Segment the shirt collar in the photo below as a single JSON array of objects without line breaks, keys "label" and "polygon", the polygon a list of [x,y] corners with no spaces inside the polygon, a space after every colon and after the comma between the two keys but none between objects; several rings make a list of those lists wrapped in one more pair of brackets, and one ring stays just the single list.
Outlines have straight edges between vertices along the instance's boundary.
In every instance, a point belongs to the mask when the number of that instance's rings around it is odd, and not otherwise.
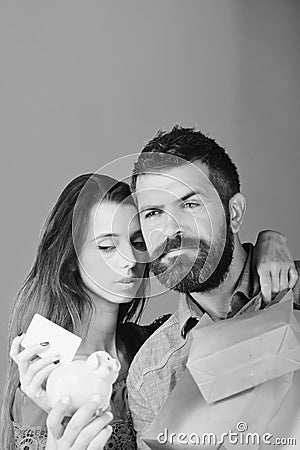
[{"label": "shirt collar", "polygon": [[[245,244],[242,244],[247,253],[247,257],[236,287],[232,296],[231,305],[231,313],[228,314],[232,316],[245,305],[254,294],[253,289],[252,262],[253,254],[253,245],[249,243]],[[193,328],[205,313],[205,312],[193,299],[189,294],[182,294],[179,299],[178,312],[179,325],[181,336],[184,340],[191,328]]]},{"label": "shirt collar", "polygon": [[204,312],[201,310],[200,306],[196,304],[189,294],[182,294],[179,299],[178,312],[178,316],[180,331],[181,336],[185,339],[186,335],[189,330],[188,323],[191,323],[190,319],[193,318],[197,321],[202,317]]}]

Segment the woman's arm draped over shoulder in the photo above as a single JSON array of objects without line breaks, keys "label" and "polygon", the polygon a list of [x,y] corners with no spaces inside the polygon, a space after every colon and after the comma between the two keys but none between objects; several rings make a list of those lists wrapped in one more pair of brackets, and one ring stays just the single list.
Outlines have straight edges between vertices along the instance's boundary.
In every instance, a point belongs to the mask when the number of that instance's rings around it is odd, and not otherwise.
[{"label": "woman's arm draped over shoulder", "polygon": [[256,242],[253,255],[253,265],[254,273],[260,279],[256,282],[259,282],[261,292],[266,303],[270,302],[273,295],[284,289],[292,289],[296,283],[298,275],[293,258],[287,244],[287,238],[281,233],[269,230],[264,230],[259,233]]}]

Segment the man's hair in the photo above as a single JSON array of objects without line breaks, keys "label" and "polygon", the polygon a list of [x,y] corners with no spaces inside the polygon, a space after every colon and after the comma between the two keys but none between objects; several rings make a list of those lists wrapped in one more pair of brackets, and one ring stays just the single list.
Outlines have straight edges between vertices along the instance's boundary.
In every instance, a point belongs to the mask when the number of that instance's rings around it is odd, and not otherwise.
[{"label": "man's hair", "polygon": [[[167,170],[177,166],[186,162],[193,162],[198,161],[206,165],[209,171],[209,178],[219,195],[224,206],[227,207],[230,199],[237,193],[240,192],[240,184],[239,175],[236,167],[229,156],[222,147],[217,144],[212,138],[206,136],[202,133],[194,128],[185,128],[177,125],[169,132],[160,130],[152,140],[150,140],[142,150],[134,167],[131,180],[131,186],[133,193],[135,190],[138,176],[153,172]],[[170,155],[165,158],[164,155]]]}]

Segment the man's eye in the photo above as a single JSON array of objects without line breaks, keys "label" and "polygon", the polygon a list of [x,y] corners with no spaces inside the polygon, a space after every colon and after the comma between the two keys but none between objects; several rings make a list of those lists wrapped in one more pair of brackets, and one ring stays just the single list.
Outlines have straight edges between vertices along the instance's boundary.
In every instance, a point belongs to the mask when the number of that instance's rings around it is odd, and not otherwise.
[{"label": "man's eye", "polygon": [[198,203],[192,202],[188,202],[184,204],[184,208],[189,209],[193,209],[200,206],[200,204]]},{"label": "man's eye", "polygon": [[132,242],[132,246],[136,249],[142,251],[146,251],[146,245],[144,241],[134,241],[136,242]]},{"label": "man's eye", "polygon": [[98,249],[101,251],[105,252],[109,252],[113,250],[114,249],[116,248],[113,246],[102,246],[98,245]]}]

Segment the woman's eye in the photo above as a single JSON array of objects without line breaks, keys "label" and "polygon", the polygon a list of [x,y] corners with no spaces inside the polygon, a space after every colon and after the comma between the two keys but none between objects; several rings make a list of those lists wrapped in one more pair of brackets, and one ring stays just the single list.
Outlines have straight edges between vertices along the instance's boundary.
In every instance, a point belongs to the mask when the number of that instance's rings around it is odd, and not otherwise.
[{"label": "woman's eye", "polygon": [[102,246],[98,245],[98,249],[101,251],[105,252],[109,252],[113,250],[114,249],[116,248],[113,246]]}]

